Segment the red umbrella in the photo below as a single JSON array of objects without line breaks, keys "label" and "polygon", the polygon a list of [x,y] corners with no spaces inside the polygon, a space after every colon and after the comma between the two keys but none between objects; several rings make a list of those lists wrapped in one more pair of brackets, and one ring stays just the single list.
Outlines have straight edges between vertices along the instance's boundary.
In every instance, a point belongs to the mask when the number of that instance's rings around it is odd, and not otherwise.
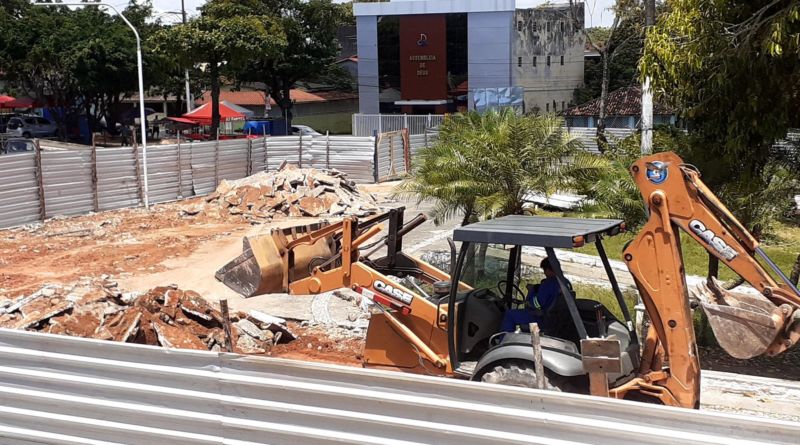
[{"label": "red umbrella", "polygon": [[11,102],[15,101],[15,98],[10,96],[4,95],[0,95],[0,108],[3,108],[5,104]]}]

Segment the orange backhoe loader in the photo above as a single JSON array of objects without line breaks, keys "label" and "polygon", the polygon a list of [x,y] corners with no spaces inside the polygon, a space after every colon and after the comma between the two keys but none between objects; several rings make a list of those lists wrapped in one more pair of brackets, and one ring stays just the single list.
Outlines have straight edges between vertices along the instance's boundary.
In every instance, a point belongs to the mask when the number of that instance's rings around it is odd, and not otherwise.
[{"label": "orange backhoe loader", "polygon": [[[375,303],[366,339],[363,365],[530,387],[536,379],[534,352],[526,325],[504,333],[499,329],[505,311],[529,304],[523,284],[535,285],[529,260],[543,248],[561,291],[557,301],[537,314],[542,321],[541,362],[547,388],[583,392],[618,398],[653,399],[667,405],[695,408],[699,406],[700,368],[692,321],[692,304],[703,308],[721,346],[737,358],[778,354],[800,341],[800,293],[759,247],[759,243],[716,198],[700,179],[700,173],[671,152],[641,158],[630,169],[650,212],[648,221],[622,253],[651,321],[641,347],[628,308],[601,241],[626,229],[621,220],[507,216],[455,229],[453,239],[462,244],[448,274],[402,252],[402,236],[425,219],[421,216],[404,224],[402,208],[362,221],[352,218],[308,230],[274,231],[271,236],[245,240],[245,253],[221,270],[216,277],[246,295],[282,291],[294,294],[315,294],[345,287],[356,291]],[[594,243],[614,294],[621,320],[602,304],[575,294],[564,274],[554,249],[569,249]],[[712,279],[690,299],[681,252],[680,232],[685,233],[747,281],[756,290],[749,294],[724,291]],[[381,230],[378,223],[389,221],[388,235],[366,246]],[[375,260],[371,256],[385,248],[387,254]],[[451,261],[455,256],[455,243],[451,243]]]}]

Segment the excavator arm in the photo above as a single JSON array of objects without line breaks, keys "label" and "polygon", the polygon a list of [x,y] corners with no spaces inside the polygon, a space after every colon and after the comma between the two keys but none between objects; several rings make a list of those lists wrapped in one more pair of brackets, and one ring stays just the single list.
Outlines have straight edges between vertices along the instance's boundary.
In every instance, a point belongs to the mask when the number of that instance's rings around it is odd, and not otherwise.
[{"label": "excavator arm", "polygon": [[[634,389],[655,397],[667,404],[688,407],[699,406],[700,370],[680,241],[682,231],[748,282],[757,292],[747,294],[724,291],[712,280],[695,294],[708,317],[713,330],[721,346],[736,358],[749,358],[763,354],[776,355],[800,341],[800,293],[759,247],[759,243],[701,181],[699,172],[674,153],[660,153],[639,159],[631,168],[631,173],[649,209],[648,221],[624,252],[624,258],[637,286],[651,321],[641,362],[640,377],[617,389],[615,395],[621,398],[628,391]],[[781,281],[777,281],[756,259],[761,259]]]}]

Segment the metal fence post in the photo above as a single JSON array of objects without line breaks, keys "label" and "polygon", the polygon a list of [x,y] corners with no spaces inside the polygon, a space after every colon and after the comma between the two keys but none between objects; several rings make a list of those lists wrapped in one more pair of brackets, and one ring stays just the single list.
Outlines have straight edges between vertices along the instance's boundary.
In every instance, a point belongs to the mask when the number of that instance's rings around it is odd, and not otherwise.
[{"label": "metal fence post", "polygon": [[180,135],[178,136],[177,149],[178,179],[178,190],[177,199],[183,199],[182,186],[182,151],[181,140]]},{"label": "metal fence post", "polygon": [[133,145],[132,148],[134,160],[134,165],[136,178],[139,197],[140,201],[144,204],[145,203],[143,187],[142,183],[141,170],[138,153],[138,145],[136,137],[136,132],[134,128],[132,140]]},{"label": "metal fence post", "polygon": [[264,135],[264,171],[267,172],[269,171],[269,145],[267,142],[267,135]]},{"label": "metal fence post", "polygon": [[252,139],[248,138],[247,158],[246,175],[246,176],[250,176],[252,173]]},{"label": "metal fence post", "polygon": [[215,189],[219,184],[219,128],[217,128],[216,138],[215,145],[215,158],[214,169],[215,185]]},{"label": "metal fence post", "polygon": [[330,138],[329,131],[326,131],[326,168],[330,170]]},{"label": "metal fence post", "polygon": [[403,128],[407,130],[409,128],[408,125],[408,115],[404,113],[403,118],[404,119],[403,124]]},{"label": "metal fence post", "polygon": [[95,212],[99,212],[99,197],[98,186],[97,163],[97,151],[95,138],[95,134],[93,132],[92,136],[91,155],[91,177],[93,193],[93,206]]},{"label": "metal fence post", "polygon": [[299,136],[298,155],[298,164],[300,168],[303,168],[303,162],[302,158],[303,152],[302,148],[303,146],[303,136],[301,132]]},{"label": "metal fence post", "polygon": [[379,182],[379,158],[378,154],[379,140],[379,135],[381,134],[374,130],[373,137],[374,141],[373,160],[374,180],[375,184]]},{"label": "metal fence post", "polygon": [[35,173],[38,189],[40,213],[40,218],[43,222],[46,218],[47,213],[46,210],[46,203],[44,189],[43,171],[42,162],[42,156],[39,138],[34,141],[35,151]]}]

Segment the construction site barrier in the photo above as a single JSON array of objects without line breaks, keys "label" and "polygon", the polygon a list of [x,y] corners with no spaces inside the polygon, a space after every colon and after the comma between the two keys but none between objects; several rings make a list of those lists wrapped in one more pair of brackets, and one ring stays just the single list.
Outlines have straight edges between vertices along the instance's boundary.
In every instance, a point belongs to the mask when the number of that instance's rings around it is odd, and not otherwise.
[{"label": "construction site barrier", "polygon": [[34,151],[0,156],[0,176],[3,188],[0,192],[0,228],[21,225],[57,216],[75,215],[121,208],[142,206],[147,192],[150,204],[209,194],[221,181],[239,179],[261,171],[275,171],[284,161],[305,167],[338,169],[357,182],[374,182],[375,137],[319,136],[293,136],[226,140],[149,146],[147,156],[149,190],[143,189],[144,155],[140,147],[68,147],[50,146],[48,141],[36,142]]},{"label": "construction site barrier", "polygon": [[0,329],[0,442],[6,444],[222,444],[436,444],[440,445],[501,444],[715,444],[796,443],[800,424],[538,390],[358,368],[204,351],[180,350],[12,330]]}]

